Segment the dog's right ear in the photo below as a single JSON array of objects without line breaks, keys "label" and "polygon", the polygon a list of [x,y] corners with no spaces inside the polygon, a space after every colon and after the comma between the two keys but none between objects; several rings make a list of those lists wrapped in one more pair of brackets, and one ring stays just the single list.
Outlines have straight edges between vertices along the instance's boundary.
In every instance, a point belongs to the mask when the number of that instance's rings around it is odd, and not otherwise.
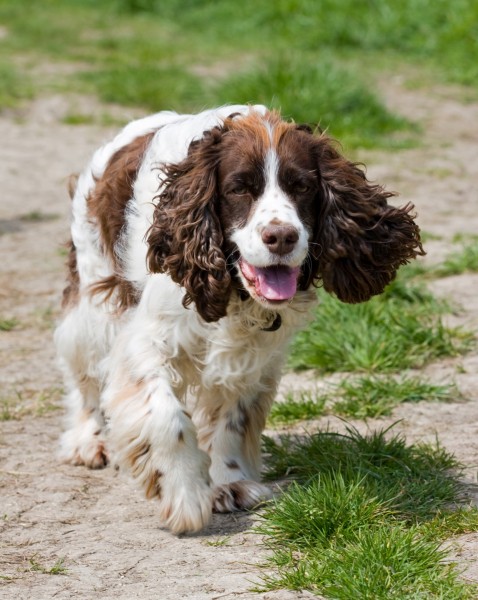
[{"label": "dog's right ear", "polygon": [[230,275],[226,267],[226,259],[223,252],[223,235],[216,210],[217,200],[217,170],[220,158],[220,146],[223,130],[218,127],[203,134],[202,139],[191,142],[187,157],[180,163],[166,166],[160,193],[155,199],[156,204],[152,224],[147,235],[148,250],[147,259],[150,271],[154,273],[168,273],[174,281],[182,286],[186,292],[183,303],[187,308],[193,301],[201,317],[208,322],[216,321],[225,316],[232,287]]}]

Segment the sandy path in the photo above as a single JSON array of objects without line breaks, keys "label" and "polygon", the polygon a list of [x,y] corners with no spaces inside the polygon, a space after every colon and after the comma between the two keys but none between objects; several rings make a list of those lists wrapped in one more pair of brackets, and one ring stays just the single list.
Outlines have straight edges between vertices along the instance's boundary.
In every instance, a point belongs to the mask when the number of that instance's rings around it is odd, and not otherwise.
[{"label": "sandy path", "polygon": [[[54,362],[51,334],[63,285],[63,256],[58,247],[66,239],[69,207],[65,189],[66,175],[82,167],[92,151],[112,133],[103,127],[61,125],[58,118],[65,109],[63,100],[55,98],[35,103],[21,120],[0,116],[0,318],[15,318],[19,324],[10,332],[0,332],[0,399],[11,415],[23,415],[22,419],[0,422],[0,598],[108,598],[177,599],[261,598],[273,600],[311,597],[307,594],[281,592],[256,595],[248,590],[259,573],[255,565],[264,555],[257,536],[250,533],[252,515],[215,515],[210,529],[199,535],[176,538],[160,528],[153,503],[145,500],[124,478],[112,469],[96,472],[56,464],[54,454],[63,414],[56,408],[62,384]],[[458,232],[478,233],[478,159],[478,103],[463,103],[459,90],[437,89],[427,93],[402,89],[398,80],[387,87],[390,106],[419,121],[425,134],[422,147],[393,154],[370,153],[360,157],[369,164],[369,175],[400,191],[404,201],[412,200],[418,208],[423,229],[446,239],[428,243],[429,260],[437,261],[447,252],[452,235]],[[433,440],[435,435],[469,467],[469,481],[475,481],[478,458],[478,352],[427,367],[426,374],[438,381],[453,379],[469,401],[440,405],[423,404],[400,407],[394,415],[410,440]],[[478,327],[478,275],[465,275],[435,282],[434,289],[462,304],[463,311],[452,319],[471,327]],[[460,557],[467,576],[478,580],[478,534],[463,536]],[[68,572],[55,576],[41,571],[52,567],[61,558]],[[304,385],[302,378],[288,374],[283,387]],[[369,422],[369,427],[386,425],[387,421]]]}]

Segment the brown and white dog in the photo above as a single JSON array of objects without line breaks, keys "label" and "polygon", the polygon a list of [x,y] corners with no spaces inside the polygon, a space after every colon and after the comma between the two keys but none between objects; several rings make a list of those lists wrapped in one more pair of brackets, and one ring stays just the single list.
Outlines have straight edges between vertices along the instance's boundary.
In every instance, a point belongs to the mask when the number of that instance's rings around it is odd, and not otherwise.
[{"label": "brown and white dog", "polygon": [[62,437],[61,454],[65,461],[98,469],[106,465],[110,457],[136,479],[148,498],[158,498],[161,521],[175,533],[198,530],[208,523],[212,510],[222,512],[253,507],[269,492],[259,481],[261,468],[260,437],[279,382],[285,349],[293,334],[306,323],[316,300],[314,285],[319,284],[346,303],[362,302],[381,292],[394,277],[398,267],[423,252],[410,204],[400,209],[386,203],[393,194],[368,181],[360,167],[342,157],[327,134],[314,135],[308,127],[282,121],[280,115],[261,106],[229,106],[187,116],[165,111],[130,124],[111,142],[99,149],[76,183],[73,198],[73,214],[68,285],[64,293],[64,316],[55,334],[68,388],[69,427]]}]

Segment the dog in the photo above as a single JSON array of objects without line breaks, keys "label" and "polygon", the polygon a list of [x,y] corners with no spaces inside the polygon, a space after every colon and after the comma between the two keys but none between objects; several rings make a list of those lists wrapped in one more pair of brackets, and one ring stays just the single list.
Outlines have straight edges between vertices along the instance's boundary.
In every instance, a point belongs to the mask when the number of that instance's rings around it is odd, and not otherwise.
[{"label": "dog", "polygon": [[194,532],[206,526],[213,513],[252,508],[270,493],[260,481],[261,462],[260,437],[278,385],[287,345],[295,333],[308,323],[319,285],[345,303],[358,303],[382,292],[401,266],[423,252],[412,205],[397,208],[387,202],[394,194],[368,181],[361,166],[345,159],[327,134],[282,119],[279,113],[260,105],[219,107],[190,116],[165,111],[130,123],[111,141],[97,151],[86,169],[72,185],[72,219],[67,284],[63,296],[63,317],[54,335],[67,386],[68,427],[61,440],[61,458],[72,464],[102,469],[111,458],[137,482],[148,498],[157,498],[161,522],[174,533]]}]

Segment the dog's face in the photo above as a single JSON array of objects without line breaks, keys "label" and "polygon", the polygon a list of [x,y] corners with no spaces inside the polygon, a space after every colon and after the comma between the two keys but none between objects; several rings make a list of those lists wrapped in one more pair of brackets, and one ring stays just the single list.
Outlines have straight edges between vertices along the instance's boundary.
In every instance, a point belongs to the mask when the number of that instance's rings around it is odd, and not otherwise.
[{"label": "dog's face", "polygon": [[[296,293],[301,275],[301,270],[308,257],[316,220],[316,197],[319,186],[316,162],[313,155],[309,150],[309,135],[279,121],[280,137],[271,127],[267,128],[258,119],[254,126],[261,132],[253,134],[250,121],[244,129],[240,121],[224,136],[218,170],[218,211],[225,239],[224,245],[229,264],[233,263],[243,287],[252,298],[264,305],[275,308],[290,301]],[[255,142],[249,143],[252,135]]]},{"label": "dog's face", "polygon": [[186,289],[184,305],[194,302],[198,311],[206,321],[214,321],[226,315],[229,296],[234,286],[241,288],[264,307],[279,310],[288,304],[297,292],[318,283],[345,302],[361,302],[382,291],[394,277],[398,267],[423,252],[410,204],[400,209],[387,204],[387,199],[393,195],[378,185],[370,184],[361,169],[338,154],[332,140],[324,135],[315,135],[306,127],[283,121],[277,113],[260,114],[252,112],[246,116],[231,116],[222,126],[205,133],[202,139],[191,143],[188,156],[182,163],[167,167],[163,189],[158,196],[153,223],[148,236],[149,249],[148,260],[151,272],[166,272]]}]

